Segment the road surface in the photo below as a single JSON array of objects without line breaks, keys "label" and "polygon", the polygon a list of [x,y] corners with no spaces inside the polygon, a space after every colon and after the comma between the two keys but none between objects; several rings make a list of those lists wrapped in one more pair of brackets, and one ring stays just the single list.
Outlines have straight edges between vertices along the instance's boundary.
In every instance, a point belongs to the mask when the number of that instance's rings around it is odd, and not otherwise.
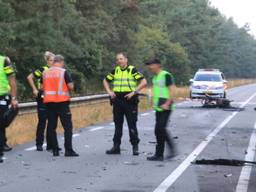
[{"label": "road surface", "polygon": [[[17,147],[11,152],[7,153],[5,163],[0,165],[0,192],[80,192],[84,191],[91,192],[212,192],[256,192],[256,166],[243,166],[203,165],[190,164],[195,160],[204,159],[234,159],[255,161],[256,133],[256,113],[253,108],[256,104],[256,85],[248,85],[228,90],[228,97],[235,101],[233,106],[245,107],[245,111],[228,111],[221,109],[206,109],[200,107],[200,103],[188,101],[179,104],[171,119],[170,129],[178,147],[179,155],[170,161],[158,162],[152,162],[146,161],[146,156],[151,154],[154,150],[155,140],[153,128],[154,122],[154,112],[150,111],[140,114],[138,125],[141,139],[140,148],[141,154],[137,157],[133,157],[129,141],[127,128],[125,125],[122,149],[122,155],[112,156],[105,155],[105,150],[112,147],[113,123],[109,122],[85,128],[74,134],[74,147],[81,157],[76,158],[65,158],[62,153],[60,157],[54,157],[48,152],[36,152],[32,142]],[[63,138],[60,134],[59,139],[61,146],[63,143]]]}]

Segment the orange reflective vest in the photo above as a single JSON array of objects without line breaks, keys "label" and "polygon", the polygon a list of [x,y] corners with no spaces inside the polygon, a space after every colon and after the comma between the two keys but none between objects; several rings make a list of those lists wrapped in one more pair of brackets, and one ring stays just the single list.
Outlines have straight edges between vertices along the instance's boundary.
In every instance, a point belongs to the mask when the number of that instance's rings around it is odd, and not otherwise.
[{"label": "orange reflective vest", "polygon": [[58,103],[68,101],[70,100],[69,90],[67,84],[66,84],[64,75],[65,73],[65,69],[58,67],[52,67],[43,73],[43,81],[44,99],[44,103],[51,103],[49,102]]}]

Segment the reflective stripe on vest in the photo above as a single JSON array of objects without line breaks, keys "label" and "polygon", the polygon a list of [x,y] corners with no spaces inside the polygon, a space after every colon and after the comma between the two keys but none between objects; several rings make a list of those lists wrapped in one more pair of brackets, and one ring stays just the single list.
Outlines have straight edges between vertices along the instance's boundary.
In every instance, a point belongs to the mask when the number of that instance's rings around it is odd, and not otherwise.
[{"label": "reflective stripe on vest", "polygon": [[66,84],[64,75],[65,73],[65,69],[57,67],[51,67],[50,69],[44,72],[43,77],[43,82],[44,98],[44,102],[47,103],[52,102],[56,103],[68,101],[70,100],[70,96],[68,88]]},{"label": "reflective stripe on vest", "polygon": [[163,109],[159,107],[159,103],[160,99],[169,99],[170,95],[169,92],[169,88],[170,87],[166,86],[166,74],[170,74],[169,72],[165,71],[161,71],[159,74],[153,77],[153,97],[154,109],[157,111],[163,111]]},{"label": "reflective stripe on vest", "polygon": [[113,85],[113,91],[116,92],[131,92],[136,90],[137,86],[137,82],[134,77],[132,73],[132,71],[134,68],[134,66],[129,66],[126,68],[128,69],[122,70],[120,66],[116,67],[114,76]]},{"label": "reflective stripe on vest", "polygon": [[[41,81],[42,76],[44,75],[42,73],[36,72],[36,74],[39,78],[40,75],[41,78],[37,79],[36,81],[36,85],[38,89],[42,89]],[[49,69],[49,67],[47,66],[43,66],[44,71],[43,72]]]},{"label": "reflective stripe on vest", "polygon": [[4,69],[5,61],[6,57],[2,56],[0,56],[0,96],[2,96],[8,94],[10,91],[10,87],[9,83],[8,78]]}]

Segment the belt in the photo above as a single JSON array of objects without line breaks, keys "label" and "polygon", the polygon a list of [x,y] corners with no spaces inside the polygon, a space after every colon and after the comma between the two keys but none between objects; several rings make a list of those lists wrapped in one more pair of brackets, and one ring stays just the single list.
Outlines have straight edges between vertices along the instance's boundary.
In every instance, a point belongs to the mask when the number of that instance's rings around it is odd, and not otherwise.
[{"label": "belt", "polygon": [[0,100],[10,100],[10,96],[11,95],[8,94],[0,96]]}]

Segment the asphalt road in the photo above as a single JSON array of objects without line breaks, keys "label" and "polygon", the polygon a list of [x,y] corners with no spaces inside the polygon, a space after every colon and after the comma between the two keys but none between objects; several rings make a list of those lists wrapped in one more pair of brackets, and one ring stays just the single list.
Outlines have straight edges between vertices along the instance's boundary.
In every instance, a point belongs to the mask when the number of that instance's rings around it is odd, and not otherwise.
[{"label": "asphalt road", "polygon": [[[48,152],[36,152],[31,143],[16,147],[12,152],[7,153],[5,162],[0,165],[0,192],[78,192],[82,191],[93,192],[197,192],[256,192],[256,166],[247,166],[199,165],[190,163],[196,160],[203,159],[234,159],[255,161],[256,133],[255,125],[256,121],[254,107],[256,103],[256,85],[250,85],[228,90],[228,97],[235,101],[233,106],[245,107],[245,111],[228,111],[221,109],[211,109],[201,108],[199,102],[193,102],[189,101],[178,104],[176,111],[173,113],[169,127],[178,147],[179,155],[170,161],[158,162],[152,162],[146,161],[146,156],[151,154],[154,150],[155,141],[153,128],[154,122],[154,112],[150,111],[139,115],[138,126],[141,140],[140,147],[141,154],[137,157],[133,157],[129,141],[127,127],[125,126],[122,148],[122,155],[112,156],[105,155],[105,150],[112,147],[113,123],[109,122],[83,129],[74,135],[74,147],[81,157],[76,158],[65,158],[62,153],[60,157],[55,158]],[[63,143],[62,135],[58,140]]]}]

